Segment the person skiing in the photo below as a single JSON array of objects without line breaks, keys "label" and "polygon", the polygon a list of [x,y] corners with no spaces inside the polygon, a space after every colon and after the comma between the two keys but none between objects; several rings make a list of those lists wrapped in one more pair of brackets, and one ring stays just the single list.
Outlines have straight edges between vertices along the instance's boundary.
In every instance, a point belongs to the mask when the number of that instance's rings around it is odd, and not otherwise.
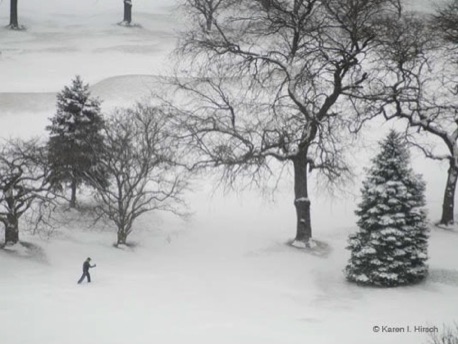
[{"label": "person skiing", "polygon": [[92,268],[96,267],[96,264],[92,265],[90,264],[91,260],[91,258],[89,257],[84,261],[83,266],[83,273],[80,279],[79,278],[78,284],[80,284],[84,279],[86,276],[89,284],[91,282],[91,278],[89,273],[89,269]]}]

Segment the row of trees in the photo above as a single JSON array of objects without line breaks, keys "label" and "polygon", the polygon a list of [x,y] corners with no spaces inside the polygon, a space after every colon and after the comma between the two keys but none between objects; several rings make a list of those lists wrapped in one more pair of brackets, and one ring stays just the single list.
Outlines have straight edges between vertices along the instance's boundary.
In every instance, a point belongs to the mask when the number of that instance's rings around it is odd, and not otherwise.
[{"label": "row of trees", "polygon": [[[19,30],[23,28],[22,27],[19,23],[18,8],[18,0],[10,0],[10,22],[8,26],[10,28],[15,30]],[[127,26],[131,25],[132,19],[132,0],[122,0],[123,2],[124,8],[123,13],[123,21],[119,24],[123,25],[127,25]]]},{"label": "row of trees", "polygon": [[[175,111],[167,112],[163,108],[141,105],[128,109],[118,110],[105,121],[100,112],[100,101],[90,96],[89,87],[77,76],[70,86],[64,88],[57,96],[57,111],[47,129],[50,133],[47,145],[42,145],[36,140],[25,142],[15,140],[3,146],[0,162],[0,189],[2,193],[0,219],[5,228],[5,244],[13,244],[19,241],[19,220],[29,210],[38,210],[39,216],[34,219],[39,222],[45,216],[44,209],[49,208],[57,198],[64,198],[66,184],[70,189],[69,206],[76,207],[76,191],[84,182],[95,190],[96,211],[114,224],[117,229],[117,245],[126,244],[128,235],[132,232],[134,220],[146,212],[158,209],[177,212],[182,203],[181,194],[186,187],[191,169],[183,167],[187,162],[182,143],[188,132],[177,126]],[[425,185],[409,168],[409,152],[405,141],[397,132],[391,132],[381,145],[382,151],[374,160],[363,188],[363,200],[359,206],[359,232],[351,236],[350,247],[352,255],[346,270],[347,278],[360,284],[391,286],[413,283],[422,280],[427,274],[427,227],[424,196]]]},{"label": "row of trees", "polygon": [[[361,129],[363,123],[377,116],[407,120],[407,136],[431,158],[448,160],[450,164],[440,223],[447,225],[454,222],[454,200],[458,168],[458,122],[456,40],[458,20],[457,0],[453,0],[429,16],[406,12],[400,0],[189,0],[184,2],[185,13],[190,16],[191,29],[183,33],[177,51],[179,61],[173,85],[174,96],[165,96],[167,105],[175,112],[187,134],[188,144],[204,162],[223,167],[229,182],[245,177],[257,181],[271,174],[273,160],[292,168],[294,175],[294,203],[297,215],[296,242],[308,243],[312,236],[308,177],[315,171],[332,184],[349,173],[344,154],[346,133],[353,134]],[[430,147],[424,141],[432,142],[430,135],[444,142],[449,154],[439,154],[441,146]]]},{"label": "row of trees", "polygon": [[49,215],[44,210],[62,203],[66,196],[67,185],[70,190],[69,205],[74,208],[77,204],[77,189],[85,184],[95,190],[96,214],[112,222],[117,230],[117,244],[126,244],[127,237],[132,232],[134,220],[146,212],[160,209],[180,214],[184,213],[185,205],[181,197],[188,183],[188,170],[182,167],[184,160],[169,115],[157,107],[142,105],[127,109],[120,109],[107,119],[101,115],[100,100],[91,96],[88,85],[83,83],[80,77],[76,77],[70,86],[66,86],[57,96],[57,111],[47,129],[50,135],[48,141],[43,143],[36,139],[28,142],[17,140],[5,143],[2,148],[0,162],[0,219],[5,229],[5,244],[16,244],[19,240],[19,221],[26,212],[38,211],[39,216],[33,219],[37,222],[47,220]]},{"label": "row of trees", "polygon": [[[308,174],[317,172],[332,184],[349,173],[344,152],[345,134],[359,132],[364,122],[376,116],[407,119],[409,138],[430,157],[448,159],[451,166],[445,194],[441,224],[453,223],[454,198],[458,152],[456,148],[457,130],[456,80],[457,76],[454,34],[457,21],[450,20],[450,16],[456,16],[456,0],[448,8],[436,12],[434,21],[405,12],[399,0],[235,0],[227,1],[185,1],[184,9],[192,18],[193,29],[183,33],[177,52],[180,57],[177,68],[178,72],[172,82],[174,93],[163,98],[164,103],[154,111],[167,117],[169,133],[195,160],[190,167],[221,167],[229,183],[245,177],[258,182],[273,173],[272,162],[292,167],[294,178],[294,203],[297,215],[296,241],[307,245],[312,237]],[[100,191],[106,179],[107,168],[102,168],[98,142],[86,144],[94,150],[81,160],[90,167],[77,173],[69,168],[62,171],[52,168],[51,184],[56,185],[54,179],[73,183],[72,190],[84,179]],[[439,155],[420,142],[422,138],[412,128],[442,138],[450,150],[448,155]],[[59,142],[59,122],[52,122],[50,142]],[[85,108],[97,109],[97,102],[86,102]],[[59,156],[59,151],[64,145],[56,144],[55,156]],[[66,158],[62,156],[54,163],[61,164]],[[84,113],[88,111],[78,108],[79,113]]]},{"label": "row of trees", "polygon": [[[405,139],[423,151],[428,158],[449,161],[449,168],[440,223],[446,225],[453,223],[455,190],[458,177],[458,124],[456,39],[458,31],[458,0],[453,0],[436,9],[432,16],[421,16],[406,12],[401,1],[391,0],[184,0],[184,9],[191,19],[192,29],[184,33],[177,50],[181,64],[173,82],[176,97],[166,97],[167,103],[181,120],[189,146],[196,151],[202,162],[222,167],[229,183],[244,177],[257,181],[269,176],[274,159],[284,166],[292,166],[297,219],[296,242],[308,244],[312,236],[308,175],[315,169],[333,184],[349,172],[344,155],[344,133],[354,134],[360,130],[364,122],[382,114],[386,119],[403,119],[407,123]],[[362,200],[357,209],[359,231],[350,237],[351,258],[346,268],[346,278],[357,283],[384,286],[393,286],[418,282],[426,276],[428,226],[424,209],[424,183],[410,170],[408,149],[400,135],[392,132],[381,145],[382,151],[374,160],[362,190]],[[429,145],[433,138],[445,144],[445,149]]]}]

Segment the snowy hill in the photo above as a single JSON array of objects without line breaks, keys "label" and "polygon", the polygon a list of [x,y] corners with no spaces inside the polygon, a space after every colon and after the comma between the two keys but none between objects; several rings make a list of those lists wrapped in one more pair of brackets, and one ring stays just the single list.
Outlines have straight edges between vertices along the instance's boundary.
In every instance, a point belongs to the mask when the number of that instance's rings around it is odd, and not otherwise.
[{"label": "snowy hill", "polygon": [[[4,123],[0,129],[0,134],[3,138],[7,138],[19,136],[42,136],[45,132],[45,128],[49,123],[49,118],[56,112],[56,93],[62,89],[68,82],[59,87],[55,92],[0,92],[0,120]],[[128,75],[107,78],[95,84],[91,88],[92,95],[100,97],[103,100],[102,109],[105,113],[109,114],[113,108],[127,106],[147,97],[158,87],[160,87],[160,83],[157,77],[146,75]]]},{"label": "snowy hill", "polygon": [[[93,95],[102,98],[104,109],[108,110],[115,106],[124,106],[149,96],[151,92],[160,87],[160,81],[157,77],[150,75],[125,75],[121,76],[115,76],[101,80],[91,86],[91,91]],[[14,92],[0,92],[1,114],[16,113],[28,113],[32,112],[39,113],[46,112],[50,115],[55,112],[56,100],[56,94],[71,81],[68,81],[53,92]]]},{"label": "snowy hill", "polygon": [[[458,271],[451,255],[458,243],[458,233],[435,230],[432,235],[431,250],[431,274],[426,282],[414,287],[391,289],[362,288],[346,282],[341,271],[348,255],[344,248],[347,231],[341,230],[321,237],[332,249],[322,256],[314,256],[288,247],[283,241],[285,233],[273,225],[247,218],[231,222],[218,219],[207,221],[209,213],[203,212],[191,223],[176,223],[153,216],[143,219],[132,238],[139,246],[122,250],[113,248],[114,233],[88,230],[77,215],[65,230],[61,229],[48,242],[32,236],[23,238],[40,248],[39,253],[28,257],[0,250],[2,269],[0,291],[5,296],[0,302],[0,317],[2,321],[2,336],[12,343],[117,343],[129,341],[141,344],[154,342],[169,343],[307,343],[422,343],[427,337],[421,333],[373,333],[373,326],[440,326],[456,316]],[[91,256],[97,267],[91,271],[93,284],[76,285],[85,256]],[[235,214],[238,209],[232,204],[230,208]]]},{"label": "snowy hill", "polygon": [[20,93],[10,93],[4,92],[0,93],[1,115],[12,113],[48,112],[51,113],[54,111],[56,100],[56,93],[32,93],[28,92]]}]

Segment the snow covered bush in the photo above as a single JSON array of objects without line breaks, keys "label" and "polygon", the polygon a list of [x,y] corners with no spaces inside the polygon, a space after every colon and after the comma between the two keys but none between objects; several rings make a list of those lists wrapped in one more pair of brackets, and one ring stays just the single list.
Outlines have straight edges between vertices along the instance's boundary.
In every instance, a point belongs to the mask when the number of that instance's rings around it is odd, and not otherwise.
[{"label": "snow covered bush", "polygon": [[416,175],[410,167],[410,156],[407,146],[398,133],[391,131],[384,141],[380,143],[381,151],[372,161],[373,165],[368,171],[367,179],[363,182],[362,195],[362,200],[357,209],[359,231],[350,236],[348,249],[351,250],[351,257],[345,271],[348,280],[364,285],[387,286],[394,286],[410,284],[420,281],[426,276],[428,269],[426,264],[428,231],[426,216],[424,195],[425,185],[420,176]]},{"label": "snow covered bush", "polygon": [[57,96],[57,112],[51,120],[52,124],[46,128],[50,133],[48,144],[49,163],[52,172],[50,180],[56,188],[61,188],[63,183],[69,183],[71,190],[70,207],[76,207],[76,190],[83,182],[87,182],[87,174],[95,175],[98,170],[98,177],[103,181],[104,175],[97,166],[97,151],[103,147],[103,138],[101,132],[104,126],[104,121],[101,113],[100,100],[91,96],[88,84],[84,84],[80,77],[76,76],[70,87],[66,86]]}]

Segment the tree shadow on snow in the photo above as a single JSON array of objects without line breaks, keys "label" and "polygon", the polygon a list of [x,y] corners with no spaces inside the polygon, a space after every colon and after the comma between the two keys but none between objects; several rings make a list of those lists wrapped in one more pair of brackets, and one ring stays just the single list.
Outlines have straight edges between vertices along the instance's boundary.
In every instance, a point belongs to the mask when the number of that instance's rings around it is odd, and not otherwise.
[{"label": "tree shadow on snow", "polygon": [[326,258],[330,255],[332,251],[332,247],[327,243],[322,241],[318,241],[314,240],[312,247],[305,247],[307,246],[300,247],[293,245],[294,240],[290,240],[286,242],[276,242],[272,244],[265,247],[252,250],[245,253],[245,256],[254,257],[265,255],[269,255],[273,253],[287,253],[293,251],[301,253],[309,254],[321,258]]},{"label": "tree shadow on snow", "polygon": [[0,252],[4,253],[4,254],[19,258],[32,260],[46,263],[47,261],[46,254],[42,248],[34,244],[27,242],[20,242],[16,244],[11,246],[0,246],[1,248]]},{"label": "tree shadow on snow", "polygon": [[439,283],[458,287],[458,270],[446,269],[430,269],[429,275],[428,276],[428,280],[434,283]]},{"label": "tree shadow on snow", "polygon": [[311,239],[311,244],[308,246],[299,247],[295,245],[295,241],[291,241],[287,242],[287,245],[298,250],[308,254],[322,258],[326,258],[329,257],[332,252],[332,247],[326,242],[313,239],[312,241]]}]

